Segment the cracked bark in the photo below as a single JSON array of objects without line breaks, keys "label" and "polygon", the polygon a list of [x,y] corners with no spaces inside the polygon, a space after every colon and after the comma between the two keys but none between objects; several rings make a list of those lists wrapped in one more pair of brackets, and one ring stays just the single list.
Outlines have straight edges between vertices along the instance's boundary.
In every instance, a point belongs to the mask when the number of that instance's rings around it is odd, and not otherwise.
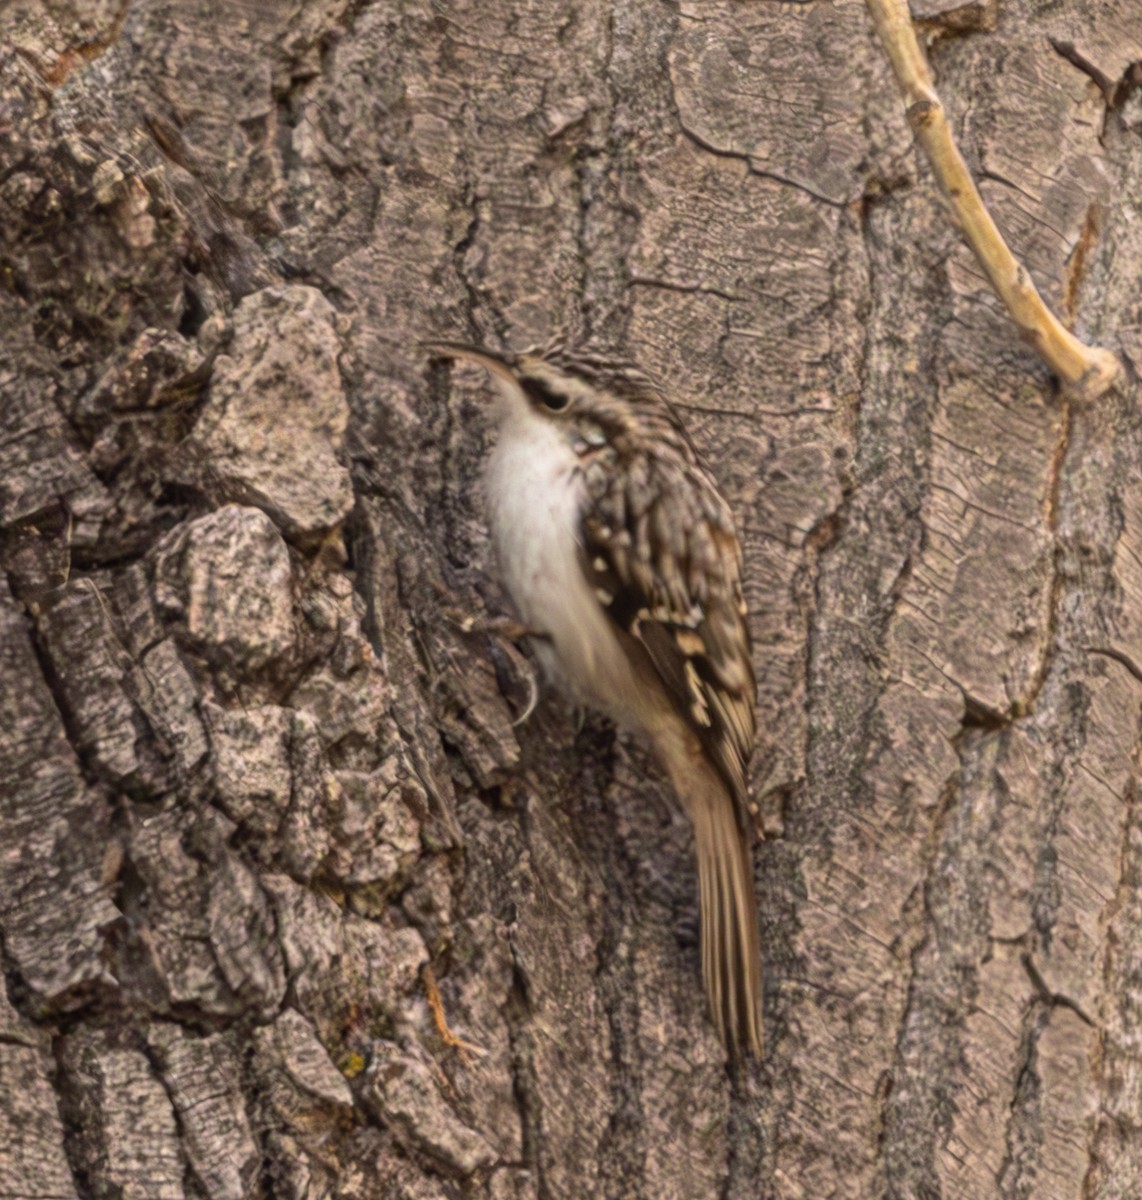
[{"label": "cracked bark", "polygon": [[[1142,1192],[1142,832],[1137,801],[1142,640],[1142,422],[1132,385],[1094,405],[1065,399],[1012,331],[933,191],[861,5],[407,4],[304,0],[292,6],[18,1],[0,20],[0,1196],[702,1197],[1135,1197]],[[447,610],[503,612],[475,496],[488,433],[475,383],[432,372],[414,349],[431,336],[534,342],[576,324],[665,377],[740,516],[761,692],[753,789],[768,836],[757,855],[766,967],[767,1063],[731,1077],[702,1006],[688,834],[641,748],[548,700],[520,727],[531,667],[517,650],[445,619]],[[988,204],[1052,307],[1136,367],[1142,355],[1140,0],[982,3],[916,0],[942,92]],[[431,963],[450,1028],[484,1054],[463,1056],[444,1045],[421,980]]]}]

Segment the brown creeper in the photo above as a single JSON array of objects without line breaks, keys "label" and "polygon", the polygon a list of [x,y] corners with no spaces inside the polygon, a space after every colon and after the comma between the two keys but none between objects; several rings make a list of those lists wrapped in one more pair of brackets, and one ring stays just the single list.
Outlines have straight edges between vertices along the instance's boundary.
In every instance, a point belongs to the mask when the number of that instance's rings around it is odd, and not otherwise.
[{"label": "brown creeper", "polygon": [[478,363],[489,371],[499,391],[498,440],[484,478],[491,532],[506,585],[526,625],[544,635],[533,642],[544,669],[577,701],[602,710],[649,740],[694,826],[699,880],[702,970],[714,1020],[725,1044],[762,1052],[761,975],[745,774],[754,739],[756,687],[740,579],[741,556],[731,512],[664,395],[636,368],[570,353],[562,347],[502,356],[462,344],[429,345],[434,354]]}]

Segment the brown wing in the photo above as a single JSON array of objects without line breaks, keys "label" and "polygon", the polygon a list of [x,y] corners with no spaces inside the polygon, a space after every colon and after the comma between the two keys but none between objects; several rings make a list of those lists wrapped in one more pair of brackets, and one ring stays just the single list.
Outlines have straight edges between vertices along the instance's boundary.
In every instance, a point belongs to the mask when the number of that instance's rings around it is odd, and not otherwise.
[{"label": "brown wing", "polygon": [[616,623],[642,643],[667,689],[698,736],[738,801],[739,819],[748,828],[746,771],[754,743],[756,690],[740,578],[740,550],[729,508],[700,464],[683,447],[666,455],[633,454],[626,470],[585,471],[591,501],[585,509],[582,531],[586,569],[599,597]]}]

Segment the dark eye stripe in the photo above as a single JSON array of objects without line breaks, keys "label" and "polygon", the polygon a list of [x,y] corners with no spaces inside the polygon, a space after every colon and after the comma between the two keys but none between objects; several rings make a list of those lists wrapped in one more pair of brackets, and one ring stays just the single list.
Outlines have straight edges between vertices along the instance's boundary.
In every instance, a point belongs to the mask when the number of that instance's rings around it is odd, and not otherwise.
[{"label": "dark eye stripe", "polygon": [[521,387],[533,404],[540,404],[552,411],[560,411],[566,408],[569,402],[569,397],[565,394],[553,391],[542,381],[535,379],[522,379]]}]

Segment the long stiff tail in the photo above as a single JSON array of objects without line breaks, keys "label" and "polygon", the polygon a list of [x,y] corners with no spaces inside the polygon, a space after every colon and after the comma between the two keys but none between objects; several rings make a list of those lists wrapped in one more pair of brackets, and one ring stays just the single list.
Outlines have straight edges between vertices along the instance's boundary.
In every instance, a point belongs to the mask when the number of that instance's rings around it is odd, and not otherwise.
[{"label": "long stiff tail", "polygon": [[683,797],[694,825],[700,900],[701,953],[704,982],[714,1020],[724,1044],[732,1053],[744,1049],[760,1059],[763,1052],[762,1006],[762,975],[757,922],[757,907],[748,834],[739,825],[737,807],[726,784],[712,767],[690,774]]}]

